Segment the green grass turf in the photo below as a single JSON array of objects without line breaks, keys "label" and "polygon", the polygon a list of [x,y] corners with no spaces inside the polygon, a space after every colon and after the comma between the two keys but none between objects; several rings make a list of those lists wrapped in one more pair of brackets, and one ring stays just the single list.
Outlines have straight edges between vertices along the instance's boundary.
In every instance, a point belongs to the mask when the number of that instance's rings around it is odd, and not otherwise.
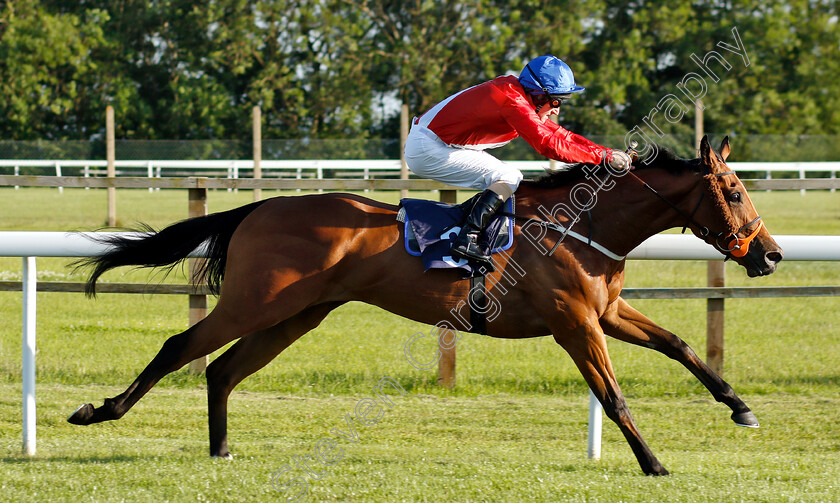
[{"label": "green grass turf", "polygon": [[[77,405],[117,394],[129,384],[167,338],[187,327],[187,300],[181,296],[104,294],[91,301],[78,294],[38,293],[38,455],[32,460],[20,455],[20,293],[1,292],[0,310],[6,323],[0,325],[0,495],[9,500],[250,501],[284,497],[270,486],[272,474],[297,456],[306,456],[385,375],[396,378],[407,391],[376,425],[360,427],[359,444],[342,444],[346,456],[309,487],[311,500],[430,501],[838,501],[840,345],[836,298],[726,300],[725,376],[763,422],[759,431],[733,427],[725,407],[718,405],[685,369],[652,351],[611,340],[609,345],[618,378],[639,426],[655,453],[675,476],[663,479],[645,478],[615,425],[605,424],[603,460],[585,460],[586,386],[568,357],[550,338],[510,342],[465,334],[458,348],[458,388],[452,392],[435,386],[436,372],[411,368],[402,352],[406,339],[430,328],[355,302],[341,307],[316,329],[238,387],[231,400],[231,445],[238,458],[231,463],[206,458],[206,416],[202,377],[179,371],[167,377],[121,421],[82,428],[63,421]],[[104,225],[104,190],[0,189],[0,230],[90,230]],[[826,192],[757,193],[751,195],[771,231],[780,234],[840,234],[840,196]],[[118,191],[118,214],[123,225],[142,220],[158,227],[186,217],[186,192],[123,190]],[[631,303],[666,328],[678,333],[702,356],[705,344],[705,300],[648,301]],[[727,285],[840,285],[840,265],[826,262],[783,262],[775,275],[750,281],[736,264],[727,264]],[[627,287],[705,285],[705,262],[630,261],[627,268]],[[37,263],[41,280],[82,280],[66,268],[68,260],[40,258]],[[210,212],[249,203],[251,193],[218,191],[209,193]],[[20,280],[21,259],[0,257],[0,280]],[[147,272],[122,270],[107,273],[105,281],[146,281]],[[373,198],[394,202],[395,193],[372,193]],[[177,273],[165,281],[184,281]]]},{"label": "green grass turf", "polygon": [[[206,457],[205,401],[201,390],[156,389],[121,421],[81,428],[63,422],[64,415],[76,404],[77,396],[112,394],[120,390],[110,386],[43,385],[39,389],[40,419],[39,455],[30,459],[19,454],[18,400],[3,399],[0,403],[2,461],[0,483],[5,501],[283,501],[297,492],[280,493],[272,485],[272,477],[287,464],[291,470],[275,479],[279,486],[295,477],[307,480],[307,501],[522,501],[727,502],[824,502],[837,501],[840,432],[835,428],[840,399],[806,397],[789,394],[746,397],[760,413],[762,428],[756,430],[734,427],[721,406],[704,397],[648,397],[631,400],[639,426],[672,476],[663,478],[644,477],[616,427],[605,427],[601,461],[586,460],[586,396],[560,396],[495,394],[477,397],[415,394],[392,398],[394,405],[374,424],[357,426],[357,443],[341,439],[336,445],[342,458],[330,466],[309,465],[320,479],[314,480],[293,459],[314,455],[317,443],[334,429],[346,429],[344,418],[366,394],[300,398],[281,392],[238,392],[231,405],[230,426],[236,433],[230,447],[238,454],[232,462]],[[4,397],[14,391],[10,385],[0,385]]]}]

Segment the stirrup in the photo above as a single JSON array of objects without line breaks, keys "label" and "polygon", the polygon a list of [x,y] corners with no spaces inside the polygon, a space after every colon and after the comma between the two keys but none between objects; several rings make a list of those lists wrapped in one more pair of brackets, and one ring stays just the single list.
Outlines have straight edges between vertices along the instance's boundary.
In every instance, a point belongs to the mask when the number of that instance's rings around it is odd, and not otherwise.
[{"label": "stirrup", "polygon": [[492,260],[489,254],[485,254],[478,243],[480,236],[474,240],[468,234],[466,246],[462,243],[455,242],[452,246],[450,251],[453,256],[475,263],[486,268],[487,272],[491,272],[495,269],[492,263]]},{"label": "stirrup", "polygon": [[478,263],[491,271],[494,270],[490,255],[492,245],[486,237],[486,229],[496,213],[504,203],[504,199],[493,191],[486,189],[477,198],[469,212],[460,232],[452,244],[451,252],[454,256]]}]

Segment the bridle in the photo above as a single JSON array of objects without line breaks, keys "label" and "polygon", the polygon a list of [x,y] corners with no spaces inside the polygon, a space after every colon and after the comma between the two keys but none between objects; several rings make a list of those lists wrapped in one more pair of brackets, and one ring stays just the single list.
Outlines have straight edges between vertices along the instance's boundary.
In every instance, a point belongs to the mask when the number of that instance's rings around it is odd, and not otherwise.
[{"label": "bridle", "polygon": [[[629,169],[625,173],[640,183],[657,197],[685,218],[686,222],[682,230],[683,234],[689,226],[694,226],[698,231],[699,236],[725,254],[725,260],[735,257],[740,258],[748,253],[750,244],[764,226],[762,219],[758,216],[750,222],[729,234],[723,231],[715,234],[707,227],[696,221],[694,216],[699,209],[706,191],[702,191],[700,196],[691,213],[687,213],[677,206]],[[571,227],[579,220],[576,219],[567,227],[554,223],[532,218],[526,219],[548,229],[570,236],[587,244],[614,260],[619,261],[625,258],[610,251],[592,240],[592,223],[590,214],[590,236],[584,236],[571,230]],[[738,236],[756,223],[760,224],[744,239]],[[737,176],[734,171],[730,170],[725,172],[712,174],[716,178],[730,175]],[[556,242],[547,255],[551,256],[561,243],[562,239]],[[500,215],[512,217],[516,219],[525,219],[517,215],[500,211]],[[634,145],[626,153],[635,154]],[[708,170],[703,176],[711,174]]]},{"label": "bridle", "polygon": [[[694,226],[703,240],[712,239],[711,243],[719,250],[725,254],[727,259],[731,256],[740,258],[748,253],[750,243],[758,234],[764,225],[760,215],[734,232],[729,234],[723,231],[715,234],[707,227],[697,222],[694,217],[701,204],[705,191],[702,192],[690,215],[685,212],[662,195],[634,173],[628,171],[627,173],[676,211],[686,218],[686,222],[682,230],[683,234],[689,226]],[[745,238],[737,236],[756,223],[760,224]],[[715,178],[730,175],[737,176],[734,171],[730,170],[725,172],[712,174]]]}]

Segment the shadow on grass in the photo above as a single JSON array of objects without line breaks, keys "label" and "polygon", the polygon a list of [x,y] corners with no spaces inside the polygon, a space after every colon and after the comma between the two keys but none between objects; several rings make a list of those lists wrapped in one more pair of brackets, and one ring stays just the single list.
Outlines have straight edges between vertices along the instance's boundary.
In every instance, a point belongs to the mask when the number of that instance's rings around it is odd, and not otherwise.
[{"label": "shadow on grass", "polygon": [[138,456],[114,455],[112,456],[88,456],[84,457],[64,456],[30,457],[25,456],[0,458],[0,462],[5,463],[22,465],[29,464],[64,462],[80,464],[87,464],[108,463],[121,462],[128,463],[150,458],[154,458],[154,456]]},{"label": "shadow on grass", "polygon": [[801,385],[816,385],[834,387],[840,385],[840,375],[799,375],[797,376],[791,376],[777,377],[770,380],[772,384],[780,386]]}]

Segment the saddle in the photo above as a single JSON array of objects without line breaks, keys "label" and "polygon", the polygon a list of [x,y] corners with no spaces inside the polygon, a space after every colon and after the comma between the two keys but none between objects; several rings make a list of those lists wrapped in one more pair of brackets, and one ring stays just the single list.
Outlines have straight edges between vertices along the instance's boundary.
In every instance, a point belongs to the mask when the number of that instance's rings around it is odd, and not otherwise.
[{"label": "saddle", "polygon": [[[458,205],[454,205],[432,201],[408,198],[401,200],[397,221],[404,222],[405,248],[410,255],[421,257],[425,270],[434,269],[461,269],[467,278],[479,275],[478,266],[460,258],[452,257],[449,252],[453,241],[458,234],[475,200],[480,193],[469,200]],[[513,245],[513,228],[514,200],[512,196],[486,229],[487,242],[492,244],[490,252],[494,253],[506,250]]]}]

